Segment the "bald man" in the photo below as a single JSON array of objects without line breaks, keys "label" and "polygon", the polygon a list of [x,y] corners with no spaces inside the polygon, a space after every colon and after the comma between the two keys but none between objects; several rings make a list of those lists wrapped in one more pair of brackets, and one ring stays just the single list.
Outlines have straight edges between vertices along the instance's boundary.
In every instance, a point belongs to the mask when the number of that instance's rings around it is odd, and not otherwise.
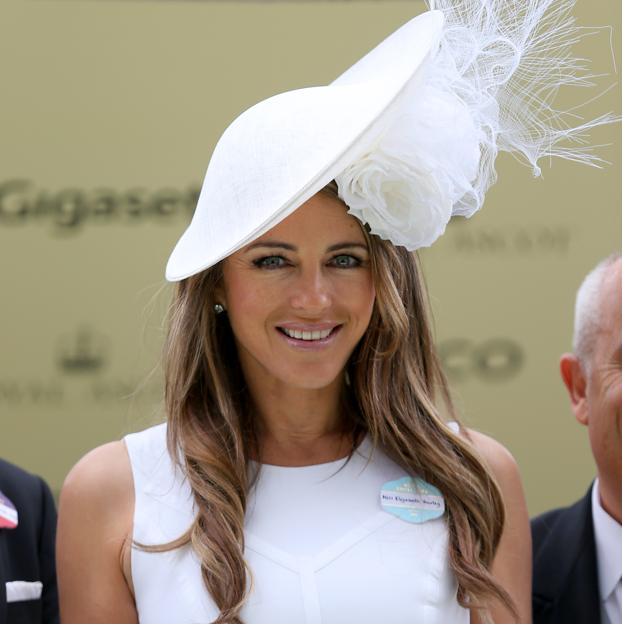
[{"label": "bald man", "polygon": [[534,574],[533,579],[533,598],[534,624],[622,624],[622,257],[620,253],[606,258],[584,280],[577,294],[572,353],[563,354],[560,361],[560,370],[576,420],[586,427],[597,469],[597,477],[585,497],[570,507],[551,511],[532,520]]}]

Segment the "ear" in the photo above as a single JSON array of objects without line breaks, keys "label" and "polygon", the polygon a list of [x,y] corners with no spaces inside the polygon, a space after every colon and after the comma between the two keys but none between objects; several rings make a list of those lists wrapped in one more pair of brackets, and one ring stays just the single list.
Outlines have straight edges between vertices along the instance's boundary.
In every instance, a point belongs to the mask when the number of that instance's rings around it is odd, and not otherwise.
[{"label": "ear", "polygon": [[564,353],[560,359],[560,371],[562,379],[567,389],[571,403],[571,407],[578,422],[584,425],[588,425],[588,414],[586,393],[587,385],[587,379],[580,361],[577,356],[571,353]]}]

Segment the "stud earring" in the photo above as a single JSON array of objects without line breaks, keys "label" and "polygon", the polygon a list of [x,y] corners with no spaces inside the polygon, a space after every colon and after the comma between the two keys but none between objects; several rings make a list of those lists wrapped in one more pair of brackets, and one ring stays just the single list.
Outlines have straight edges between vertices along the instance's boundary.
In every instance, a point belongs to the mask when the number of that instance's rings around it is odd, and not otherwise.
[{"label": "stud earring", "polygon": [[222,314],[225,310],[224,306],[222,304],[218,303],[217,302],[214,306],[214,310],[215,314]]}]

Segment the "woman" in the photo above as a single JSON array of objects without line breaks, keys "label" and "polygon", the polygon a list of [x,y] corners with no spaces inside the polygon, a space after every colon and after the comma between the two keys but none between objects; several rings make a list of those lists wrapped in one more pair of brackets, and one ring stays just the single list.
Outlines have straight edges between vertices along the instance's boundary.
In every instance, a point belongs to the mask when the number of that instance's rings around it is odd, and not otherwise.
[{"label": "woman", "polygon": [[[530,549],[527,513],[516,464],[501,444],[459,427],[433,346],[424,285],[413,250],[436,240],[452,214],[472,214],[494,176],[494,155],[504,144],[530,158],[562,151],[555,144],[564,132],[538,125],[539,135],[519,121],[534,119],[524,104],[507,97],[513,88],[534,102],[518,70],[521,53],[500,21],[508,7],[477,0],[429,12],[408,23],[330,85],[278,95],[244,112],[224,133],[211,160],[193,221],[170,257],[166,277],[177,282],[165,351],[167,423],[94,450],[67,477],[61,498],[58,554],[63,623],[263,622],[530,622]],[[529,68],[559,64],[530,50]],[[516,39],[537,29],[537,20],[528,13]],[[463,53],[468,42],[475,42],[483,61]],[[553,2],[533,2],[534,13]],[[565,77],[557,70],[551,90]]]}]

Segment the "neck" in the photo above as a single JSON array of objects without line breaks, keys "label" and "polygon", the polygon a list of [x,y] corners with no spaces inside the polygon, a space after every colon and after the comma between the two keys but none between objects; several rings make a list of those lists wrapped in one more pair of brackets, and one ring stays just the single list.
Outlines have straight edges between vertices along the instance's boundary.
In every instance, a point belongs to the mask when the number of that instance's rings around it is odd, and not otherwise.
[{"label": "neck", "polygon": [[263,463],[286,466],[301,466],[328,462],[345,456],[350,452],[352,443],[351,437],[346,430],[340,397],[343,381],[340,377],[326,387],[313,389],[292,387],[274,379],[258,378],[251,374],[247,380],[256,416],[259,445],[259,460]]},{"label": "neck", "polygon": [[599,473],[599,483],[598,483],[600,502],[603,508],[613,519],[622,525],[622,499],[621,484],[614,479],[609,479]]}]

